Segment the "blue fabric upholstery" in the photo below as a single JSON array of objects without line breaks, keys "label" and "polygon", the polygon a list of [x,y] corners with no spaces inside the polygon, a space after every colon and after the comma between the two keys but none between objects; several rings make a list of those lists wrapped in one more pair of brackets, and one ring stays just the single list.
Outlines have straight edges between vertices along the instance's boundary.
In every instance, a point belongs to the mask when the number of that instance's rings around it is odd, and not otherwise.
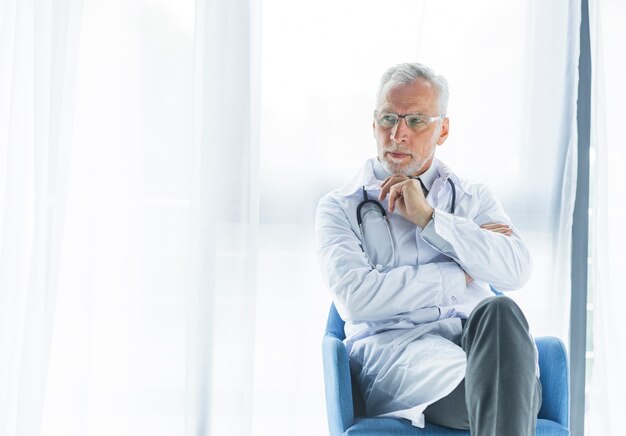
[{"label": "blue fabric upholstery", "polygon": [[[347,352],[342,341],[345,339],[344,324],[333,304],[331,305],[322,348],[327,411],[329,428],[331,436],[346,435],[360,436],[369,435],[405,435],[436,436],[471,435],[468,431],[453,430],[428,423],[424,429],[412,426],[409,421],[401,419],[369,418],[363,416],[363,402],[358,387],[352,383]],[[564,344],[559,339],[552,337],[535,338],[539,354],[543,401],[538,417],[537,436],[568,436],[569,408],[569,392],[568,367]]]}]

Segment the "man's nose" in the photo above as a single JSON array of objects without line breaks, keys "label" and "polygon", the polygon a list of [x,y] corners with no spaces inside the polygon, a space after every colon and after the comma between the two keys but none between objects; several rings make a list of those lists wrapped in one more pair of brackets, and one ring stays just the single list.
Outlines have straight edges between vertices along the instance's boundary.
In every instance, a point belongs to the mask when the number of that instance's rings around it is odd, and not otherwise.
[{"label": "man's nose", "polygon": [[404,118],[398,118],[398,121],[394,127],[392,128],[390,138],[395,142],[402,142],[402,140],[406,139],[410,131],[406,123]]}]

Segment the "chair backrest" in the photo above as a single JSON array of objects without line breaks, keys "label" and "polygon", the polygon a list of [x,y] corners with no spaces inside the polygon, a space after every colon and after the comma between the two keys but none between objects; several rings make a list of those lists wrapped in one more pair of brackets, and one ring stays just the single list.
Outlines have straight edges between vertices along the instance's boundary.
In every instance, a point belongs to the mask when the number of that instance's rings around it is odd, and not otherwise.
[{"label": "chair backrest", "polygon": [[[345,323],[338,313],[334,304],[331,304],[325,334],[343,341],[345,338],[345,332],[344,327]],[[352,416],[366,416],[364,400],[360,388],[356,382],[356,378],[350,371],[351,379],[351,386],[353,405]]]},{"label": "chair backrest", "polygon": [[325,334],[329,334],[341,340],[345,340],[345,332],[344,328],[345,322],[340,316],[333,302],[331,305],[327,322]]},{"label": "chair backrest", "polygon": [[567,428],[569,428],[569,370],[566,351],[563,343],[559,338],[549,336],[534,338],[538,349],[540,373],[540,378],[542,386],[542,406],[539,413],[539,418],[551,420],[557,422]]}]

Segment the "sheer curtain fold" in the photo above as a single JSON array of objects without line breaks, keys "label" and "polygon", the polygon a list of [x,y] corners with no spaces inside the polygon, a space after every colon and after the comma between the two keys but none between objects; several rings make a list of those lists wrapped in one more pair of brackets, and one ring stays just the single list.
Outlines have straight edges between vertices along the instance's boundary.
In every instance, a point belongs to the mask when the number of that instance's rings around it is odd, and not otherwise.
[{"label": "sheer curtain fold", "polygon": [[[534,319],[531,325],[537,335],[554,335],[568,343],[569,327],[571,244],[572,219],[576,195],[577,163],[577,105],[579,42],[581,16],[580,11],[580,0],[567,2],[550,2],[532,1],[529,5],[529,37],[526,72],[528,83],[528,92],[523,98],[525,109],[524,123],[529,127],[523,129],[524,144],[523,149],[524,173],[521,184],[530,184],[526,198],[529,203],[540,208],[536,213],[524,214],[531,219],[523,224],[529,231],[535,259],[535,271],[533,280],[524,290],[527,297],[520,296]],[[548,34],[555,34],[549,39]]]},{"label": "sheer curtain fold", "polygon": [[226,2],[213,0],[197,0],[196,6],[195,50],[194,157],[194,218],[196,277],[191,306],[195,308],[197,326],[205,326],[196,333],[191,329],[192,350],[203,357],[191,365],[201,363],[188,378],[189,395],[195,398],[196,422],[210,434],[252,435],[252,407],[254,378],[258,218],[259,189],[258,176],[259,79],[258,48],[255,44],[258,15],[253,1]]},{"label": "sheer curtain fold", "polygon": [[26,2],[10,1],[4,2],[1,24],[2,44],[0,48],[0,88],[3,92],[0,117],[2,195],[0,199],[0,275],[2,332],[0,338],[1,371],[3,391],[0,397],[0,435],[39,435],[43,411],[57,290],[57,277],[63,232],[73,109],[73,94],[76,60],[76,43],[80,29],[80,1],[63,2],[44,0]]},{"label": "sheer curtain fold", "polygon": [[615,436],[624,434],[624,424],[621,415],[626,405],[626,377],[624,377],[623,364],[626,359],[626,341],[623,334],[623,310],[626,305],[622,274],[626,257],[624,250],[626,243],[624,196],[626,153],[624,147],[626,136],[621,125],[626,108],[626,89],[623,78],[626,73],[626,63],[622,55],[622,43],[626,35],[623,25],[623,18],[626,13],[626,6],[622,1],[606,0],[589,1],[592,66],[592,89],[590,206],[592,213],[590,217],[590,293],[593,318],[589,320],[592,330],[587,372],[588,378],[586,433],[592,436],[600,435]]}]

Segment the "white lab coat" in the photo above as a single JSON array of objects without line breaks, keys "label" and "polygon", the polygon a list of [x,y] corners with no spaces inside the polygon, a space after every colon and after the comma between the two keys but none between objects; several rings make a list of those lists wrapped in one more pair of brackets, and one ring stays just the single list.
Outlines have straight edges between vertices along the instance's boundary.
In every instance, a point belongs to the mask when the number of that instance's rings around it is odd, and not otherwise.
[{"label": "white lab coat", "polygon": [[[434,219],[422,230],[395,212],[389,216],[391,233],[396,248],[393,253],[386,228],[379,215],[364,207],[363,218],[367,240],[363,243],[356,216],[357,205],[364,199],[360,188],[364,185],[370,199],[377,199],[382,181],[388,174],[376,159],[370,159],[351,183],[324,196],[318,205],[316,224],[318,254],[322,275],[340,315],[345,320],[346,344],[353,373],[357,375],[365,401],[368,416],[389,416],[410,419],[415,426],[424,427],[424,408],[450,393],[465,377],[466,355],[459,345],[461,330],[460,318],[466,318],[479,301],[491,295],[488,284],[504,291],[519,288],[528,280],[532,267],[529,251],[499,203],[485,185],[460,179],[441,161],[434,159],[427,202],[435,209]],[[513,228],[513,236],[507,236],[481,229],[485,223],[505,223]],[[450,214],[452,189],[446,178],[451,178],[455,185],[456,196],[455,215]],[[466,286],[464,271],[475,280]],[[380,203],[389,211],[386,199]]]}]

